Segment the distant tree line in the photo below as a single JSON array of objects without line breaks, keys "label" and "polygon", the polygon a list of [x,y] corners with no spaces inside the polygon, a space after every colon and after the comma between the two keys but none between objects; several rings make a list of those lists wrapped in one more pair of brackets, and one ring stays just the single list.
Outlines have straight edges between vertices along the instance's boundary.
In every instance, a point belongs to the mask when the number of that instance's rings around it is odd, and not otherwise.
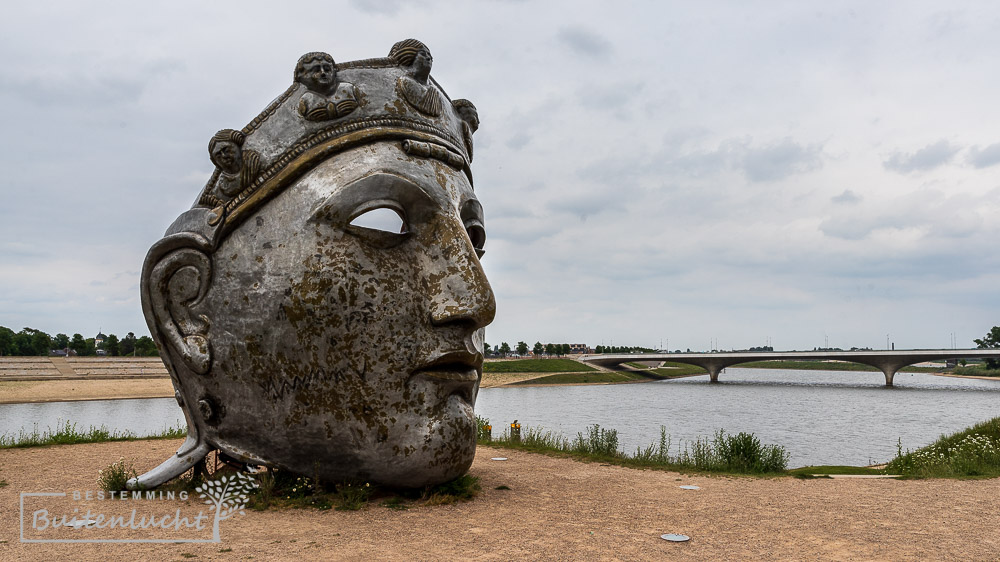
[{"label": "distant tree line", "polygon": [[94,338],[85,338],[78,332],[71,337],[61,333],[52,336],[42,331],[27,327],[18,332],[0,325],[0,356],[49,356],[53,351],[69,349],[73,351],[79,356],[97,356],[100,349],[110,356],[158,356],[159,353],[153,340],[148,336],[136,337],[132,331],[120,339],[114,334],[108,334],[103,343],[97,344]]},{"label": "distant tree line", "polygon": [[568,355],[571,350],[570,344],[566,343],[559,344],[553,343],[542,344],[541,342],[536,342],[531,348],[525,341],[519,341],[513,349],[508,342],[502,342],[499,346],[493,347],[486,343],[483,345],[489,354],[496,356],[506,357],[516,352],[517,355],[524,356],[528,354],[529,350],[536,356],[546,355],[553,356],[557,356]]},{"label": "distant tree line", "polygon": [[607,346],[599,345],[595,347],[595,353],[602,354],[623,354],[635,352],[638,353],[655,353],[657,350],[640,346]]}]

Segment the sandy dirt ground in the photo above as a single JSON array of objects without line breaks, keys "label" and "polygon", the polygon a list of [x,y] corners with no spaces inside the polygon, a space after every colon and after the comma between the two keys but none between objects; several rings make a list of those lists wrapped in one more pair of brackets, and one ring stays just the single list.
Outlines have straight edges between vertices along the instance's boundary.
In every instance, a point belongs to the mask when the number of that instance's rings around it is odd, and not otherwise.
[{"label": "sandy dirt ground", "polygon": [[108,399],[174,397],[174,391],[170,380],[167,376],[159,378],[129,379],[88,379],[25,381],[0,381],[0,403],[18,403]]},{"label": "sandy dirt ground", "polygon": [[[481,447],[470,473],[480,478],[483,492],[469,503],[394,511],[374,503],[359,512],[295,509],[252,511],[220,523],[220,544],[71,544],[21,543],[19,532],[19,493],[95,490],[98,470],[120,457],[134,459],[141,470],[151,468],[173,452],[180,441],[147,441],[4,450],[0,454],[0,513],[0,560],[176,560],[199,559],[224,560],[411,560],[995,560],[1000,558],[1000,480],[959,481],[939,480],[923,481],[709,477],[625,468]],[[194,497],[187,504],[178,500],[123,502],[108,500],[71,504],[106,511],[139,504],[142,509],[172,512],[176,508],[197,509]],[[690,535],[689,543],[668,543],[659,537],[666,532]],[[680,490],[679,485],[699,485],[700,491]],[[134,531],[133,538],[149,537],[149,531]]]}]

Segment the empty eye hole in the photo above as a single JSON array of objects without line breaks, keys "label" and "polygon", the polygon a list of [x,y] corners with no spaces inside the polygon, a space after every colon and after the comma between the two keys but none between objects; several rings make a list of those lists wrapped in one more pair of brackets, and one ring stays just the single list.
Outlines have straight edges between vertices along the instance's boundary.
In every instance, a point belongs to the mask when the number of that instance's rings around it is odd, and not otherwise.
[{"label": "empty eye hole", "polygon": [[386,207],[382,207],[370,210],[358,216],[351,221],[350,225],[365,228],[392,233],[401,233],[405,232],[405,223],[402,217],[398,211],[394,209]]},{"label": "empty eye hole", "polygon": [[485,252],[484,248],[486,239],[485,229],[480,225],[468,225],[467,230],[468,234],[477,254],[477,256],[481,258]]}]

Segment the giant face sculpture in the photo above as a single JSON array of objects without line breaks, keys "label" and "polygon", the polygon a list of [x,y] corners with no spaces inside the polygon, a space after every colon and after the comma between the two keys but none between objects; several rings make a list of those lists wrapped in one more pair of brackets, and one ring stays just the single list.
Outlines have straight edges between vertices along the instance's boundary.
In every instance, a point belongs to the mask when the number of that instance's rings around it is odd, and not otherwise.
[{"label": "giant face sculpture", "polygon": [[195,207],[180,217],[147,256],[142,281],[144,312],[170,371],[189,426],[189,438],[175,456],[129,484],[133,487],[153,487],[183,472],[214,448],[243,462],[278,467],[330,480],[361,479],[389,485],[412,487],[442,482],[463,474],[474,457],[476,428],[473,410],[482,370],[482,329],[494,319],[495,299],[479,262],[485,240],[482,209],[474,194],[468,164],[471,140],[463,137],[462,118],[433,80],[426,91],[442,102],[440,115],[430,115],[410,106],[396,84],[410,70],[393,59],[371,59],[341,65],[336,77],[353,81],[330,89],[360,92],[346,115],[331,110],[328,120],[306,119],[297,108],[307,88],[296,83],[244,129],[243,149],[254,155],[254,167],[245,166],[239,194],[225,190],[224,171],[216,170]]}]

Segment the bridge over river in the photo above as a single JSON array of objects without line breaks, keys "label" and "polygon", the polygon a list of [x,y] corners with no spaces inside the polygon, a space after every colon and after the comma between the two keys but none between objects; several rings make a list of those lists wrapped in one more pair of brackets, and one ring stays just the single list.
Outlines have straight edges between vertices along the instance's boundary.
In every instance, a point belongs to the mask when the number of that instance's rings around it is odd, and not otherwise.
[{"label": "bridge over river", "polygon": [[726,367],[748,362],[782,360],[796,360],[817,361],[834,360],[858,363],[875,367],[883,372],[887,386],[892,386],[895,373],[903,367],[927,361],[937,360],[987,358],[1000,359],[1000,349],[969,349],[959,350],[944,350],[839,351],[787,352],[734,352],[678,353],[612,354],[589,355],[579,358],[584,362],[614,368],[624,363],[633,362],[666,361],[696,365],[708,370],[711,382],[718,382],[719,373]]}]

